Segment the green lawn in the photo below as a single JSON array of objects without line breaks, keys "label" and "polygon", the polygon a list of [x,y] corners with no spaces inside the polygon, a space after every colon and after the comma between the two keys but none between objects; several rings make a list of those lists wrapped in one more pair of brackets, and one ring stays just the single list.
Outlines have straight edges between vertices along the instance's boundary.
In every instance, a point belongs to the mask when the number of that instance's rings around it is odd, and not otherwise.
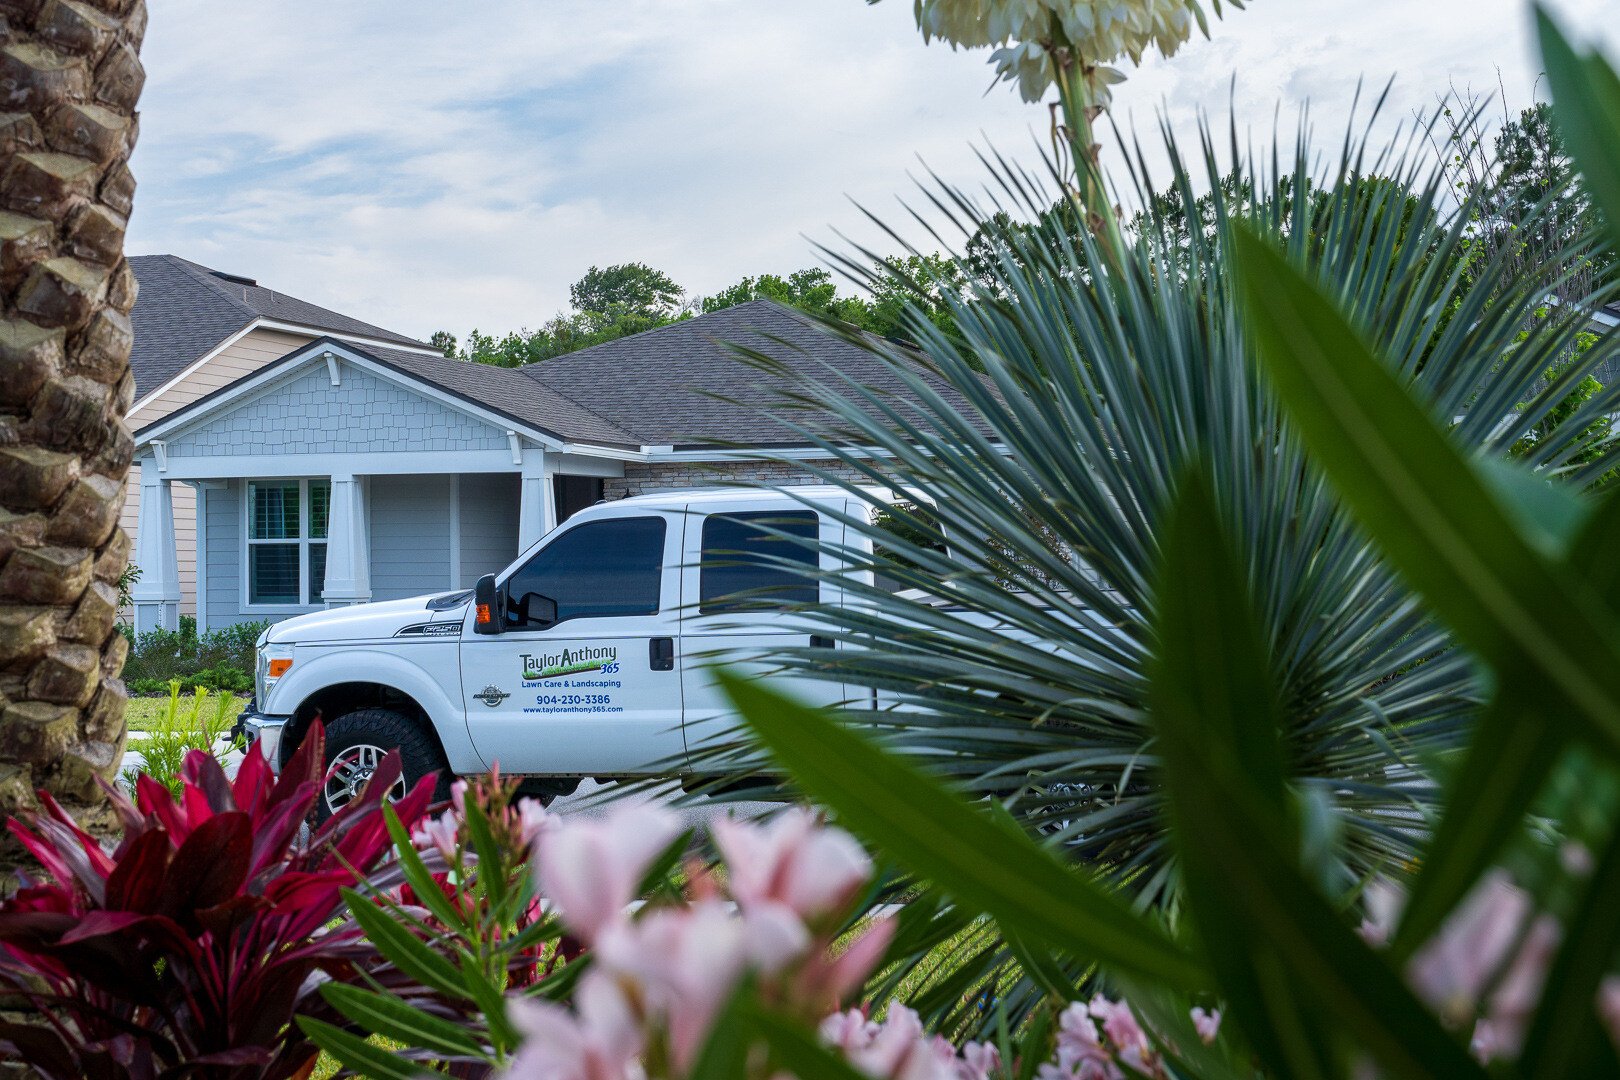
[{"label": "green lawn", "polygon": [[[128,726],[131,731],[151,730],[169,703],[168,695],[147,697],[135,697],[130,699],[126,715]],[[228,712],[233,719],[241,709],[244,699],[228,694],[232,699]],[[182,695],[181,701],[182,715],[188,714],[192,706],[191,695]],[[210,694],[208,702],[203,706],[211,712],[217,696]]]}]

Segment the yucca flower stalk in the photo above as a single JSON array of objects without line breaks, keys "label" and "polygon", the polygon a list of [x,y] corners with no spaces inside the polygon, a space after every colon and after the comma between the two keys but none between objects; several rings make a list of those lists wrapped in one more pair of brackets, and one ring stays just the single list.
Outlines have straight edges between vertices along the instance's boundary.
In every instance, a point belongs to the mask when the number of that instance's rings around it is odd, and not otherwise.
[{"label": "yucca flower stalk", "polygon": [[[1073,161],[1075,188],[1072,194],[1089,226],[1100,235],[1114,232],[1115,217],[1098,164],[1099,148],[1093,136],[1094,123],[1111,100],[1110,88],[1126,77],[1114,65],[1124,59],[1136,66],[1151,48],[1169,58],[1190,38],[1194,24],[1207,36],[1206,0],[914,0],[915,18],[925,40],[940,39],[957,48],[996,47],[991,58],[1000,80],[1016,83],[1023,100],[1037,103],[1054,84],[1060,97],[1053,118],[1053,151],[1060,156],[1066,147]],[[1208,8],[1220,17],[1223,0],[1209,0]],[[1241,9],[1245,0],[1224,0],[1231,7]]]}]

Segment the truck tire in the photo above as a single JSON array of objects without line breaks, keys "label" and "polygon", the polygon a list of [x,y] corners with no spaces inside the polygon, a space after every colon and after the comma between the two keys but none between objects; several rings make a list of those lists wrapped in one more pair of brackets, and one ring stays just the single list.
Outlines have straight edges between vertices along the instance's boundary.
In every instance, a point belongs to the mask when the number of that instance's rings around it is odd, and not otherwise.
[{"label": "truck tire", "polygon": [[406,714],[383,708],[365,708],[336,718],[326,730],[326,765],[322,791],[316,805],[317,823],[324,821],[357,795],[388,750],[398,748],[401,757],[402,777],[389,798],[399,798],[424,775],[436,771],[438,775],[434,801],[448,799],[452,777],[443,753],[433,734]]}]

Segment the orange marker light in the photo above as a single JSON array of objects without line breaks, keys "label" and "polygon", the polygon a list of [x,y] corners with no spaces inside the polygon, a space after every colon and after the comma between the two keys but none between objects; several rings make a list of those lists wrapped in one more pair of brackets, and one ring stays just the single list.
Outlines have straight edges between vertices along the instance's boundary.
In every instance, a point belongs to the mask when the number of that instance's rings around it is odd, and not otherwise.
[{"label": "orange marker light", "polygon": [[277,658],[269,660],[268,671],[269,676],[273,678],[277,678],[285,674],[293,665],[293,660],[290,658]]},{"label": "orange marker light", "polygon": [[477,604],[476,619],[477,624],[489,624],[492,620],[490,604]]}]

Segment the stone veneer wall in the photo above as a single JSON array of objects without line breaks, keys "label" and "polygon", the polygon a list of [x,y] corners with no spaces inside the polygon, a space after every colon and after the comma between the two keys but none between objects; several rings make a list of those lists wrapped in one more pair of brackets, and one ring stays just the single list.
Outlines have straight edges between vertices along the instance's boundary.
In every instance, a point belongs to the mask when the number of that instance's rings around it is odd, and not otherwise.
[{"label": "stone veneer wall", "polygon": [[[743,480],[775,486],[816,483],[820,480],[793,463],[739,462],[704,463],[626,463],[624,478],[608,478],[604,483],[604,498],[611,500],[660,491],[710,487]],[[839,475],[854,479],[858,474],[846,466],[838,466]],[[829,460],[814,463],[821,466],[831,465]]]}]

